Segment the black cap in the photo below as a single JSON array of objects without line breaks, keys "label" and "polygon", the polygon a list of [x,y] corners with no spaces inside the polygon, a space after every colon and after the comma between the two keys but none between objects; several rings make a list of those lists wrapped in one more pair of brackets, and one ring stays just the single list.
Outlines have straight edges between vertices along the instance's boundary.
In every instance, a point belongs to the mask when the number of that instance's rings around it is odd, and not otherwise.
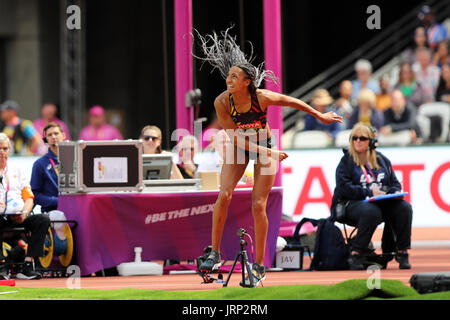
[{"label": "black cap", "polygon": [[17,102],[12,100],[7,100],[1,105],[0,110],[0,111],[9,110],[15,110],[17,112],[19,108],[19,106]]}]

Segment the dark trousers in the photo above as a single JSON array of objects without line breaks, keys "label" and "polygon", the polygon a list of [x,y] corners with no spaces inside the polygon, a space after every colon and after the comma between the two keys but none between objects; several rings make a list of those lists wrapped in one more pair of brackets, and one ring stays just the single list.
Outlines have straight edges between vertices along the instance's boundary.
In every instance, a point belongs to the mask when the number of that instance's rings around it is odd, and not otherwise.
[{"label": "dark trousers", "polygon": [[351,201],[346,209],[345,216],[345,223],[357,227],[357,234],[352,240],[351,244],[352,250],[363,252],[367,249],[373,235],[377,227],[380,223],[385,222],[385,226],[383,232],[381,248],[384,253],[391,252],[398,250],[402,250],[409,249],[411,244],[412,208],[407,201],[398,199],[375,202]]},{"label": "dark trousers", "polygon": [[[5,228],[24,227],[26,232],[30,232],[31,235],[28,241],[28,247],[26,256],[31,257],[40,257],[44,255],[44,249],[43,251],[45,236],[50,225],[50,220],[48,214],[32,214],[25,219],[21,224],[18,224],[13,220],[9,217],[6,218],[0,215],[0,248],[4,247],[3,246],[3,233]],[[3,255],[3,250],[0,250],[0,260],[6,259]]]}]

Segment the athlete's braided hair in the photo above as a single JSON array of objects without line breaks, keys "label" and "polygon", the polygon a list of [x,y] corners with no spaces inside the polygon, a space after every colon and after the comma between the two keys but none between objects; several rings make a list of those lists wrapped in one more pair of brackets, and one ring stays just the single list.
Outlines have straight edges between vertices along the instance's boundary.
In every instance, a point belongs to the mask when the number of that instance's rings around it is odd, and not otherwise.
[{"label": "athlete's braided hair", "polygon": [[222,77],[226,80],[230,67],[237,66],[243,70],[251,81],[251,85],[252,89],[259,88],[263,80],[268,79],[277,84],[278,80],[272,71],[268,70],[264,70],[264,61],[255,67],[252,63],[255,58],[253,55],[253,47],[250,41],[251,53],[247,58],[236,42],[236,37],[234,37],[229,34],[229,30],[233,28],[233,26],[221,32],[221,38],[214,32],[203,37],[198,31],[194,29],[198,39],[204,57],[200,57],[191,52],[194,57],[203,61],[202,66],[204,62],[208,62],[213,68],[213,70],[218,69]]}]

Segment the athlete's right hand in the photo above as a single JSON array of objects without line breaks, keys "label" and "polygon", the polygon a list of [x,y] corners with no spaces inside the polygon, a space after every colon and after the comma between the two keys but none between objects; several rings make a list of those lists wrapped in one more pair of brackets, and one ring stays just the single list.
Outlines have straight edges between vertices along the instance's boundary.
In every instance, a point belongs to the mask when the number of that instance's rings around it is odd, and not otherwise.
[{"label": "athlete's right hand", "polygon": [[282,161],[288,157],[288,154],[285,152],[281,150],[273,150],[273,148],[270,152],[270,157],[275,160],[280,161]]}]

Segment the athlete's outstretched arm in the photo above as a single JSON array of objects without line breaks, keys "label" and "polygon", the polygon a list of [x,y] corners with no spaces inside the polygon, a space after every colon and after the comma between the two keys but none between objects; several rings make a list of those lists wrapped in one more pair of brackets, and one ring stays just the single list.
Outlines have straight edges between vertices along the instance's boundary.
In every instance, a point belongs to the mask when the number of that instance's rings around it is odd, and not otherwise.
[{"label": "athlete's outstretched arm", "polygon": [[334,122],[342,122],[342,117],[333,112],[322,113],[318,111],[303,101],[299,99],[289,96],[264,89],[259,89],[261,94],[257,98],[266,106],[272,105],[281,106],[286,106],[291,107],[296,109],[310,114],[326,124],[330,124]]}]

